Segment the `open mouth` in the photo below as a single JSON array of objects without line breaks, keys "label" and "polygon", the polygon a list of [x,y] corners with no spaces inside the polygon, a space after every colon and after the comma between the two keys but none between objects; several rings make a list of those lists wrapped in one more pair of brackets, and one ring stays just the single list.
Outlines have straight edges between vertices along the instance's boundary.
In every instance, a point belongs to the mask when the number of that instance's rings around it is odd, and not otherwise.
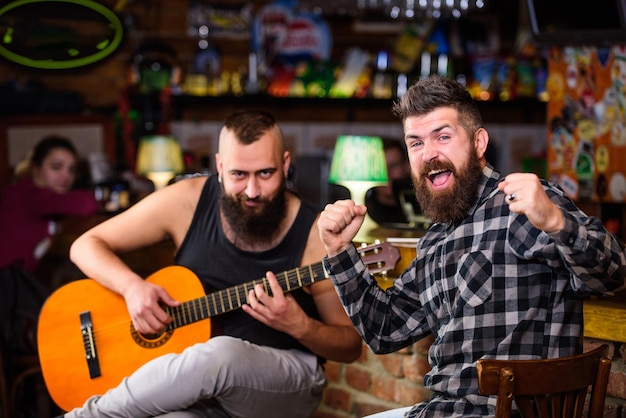
[{"label": "open mouth", "polygon": [[452,171],[447,169],[443,169],[439,170],[433,170],[428,173],[427,177],[431,183],[435,186],[440,186],[446,183],[446,182],[452,174]]}]

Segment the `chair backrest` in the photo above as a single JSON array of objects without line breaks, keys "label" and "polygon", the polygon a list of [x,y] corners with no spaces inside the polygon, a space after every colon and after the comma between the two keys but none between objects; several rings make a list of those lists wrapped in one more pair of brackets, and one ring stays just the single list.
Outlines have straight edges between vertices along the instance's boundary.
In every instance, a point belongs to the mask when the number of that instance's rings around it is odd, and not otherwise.
[{"label": "chair backrest", "polygon": [[570,357],[538,360],[503,360],[481,359],[477,361],[479,392],[484,395],[497,395],[496,418],[510,418],[513,400],[524,418],[582,418],[587,394],[591,387],[591,392],[588,410],[588,418],[602,418],[604,411],[604,405],[611,365],[611,361],[607,357],[608,346],[604,345],[591,351]]}]

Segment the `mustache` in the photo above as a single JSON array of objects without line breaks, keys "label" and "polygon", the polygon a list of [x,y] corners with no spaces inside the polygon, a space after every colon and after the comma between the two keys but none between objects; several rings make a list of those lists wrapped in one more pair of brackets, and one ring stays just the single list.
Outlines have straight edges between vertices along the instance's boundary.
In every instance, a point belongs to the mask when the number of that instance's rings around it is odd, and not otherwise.
[{"label": "mustache", "polygon": [[235,197],[238,201],[242,203],[247,202],[261,202],[265,200],[260,196],[259,196],[252,198],[248,197],[245,193],[241,193],[241,194],[235,196]]},{"label": "mustache", "polygon": [[456,170],[454,165],[450,161],[433,160],[424,162],[420,168],[420,177],[427,177],[431,171],[448,170],[455,174],[456,174]]}]

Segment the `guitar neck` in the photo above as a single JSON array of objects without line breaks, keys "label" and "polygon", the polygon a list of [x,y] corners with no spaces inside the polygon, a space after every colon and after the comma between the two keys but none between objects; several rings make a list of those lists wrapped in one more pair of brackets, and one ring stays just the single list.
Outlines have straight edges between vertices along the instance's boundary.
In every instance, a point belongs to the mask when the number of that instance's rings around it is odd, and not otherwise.
[{"label": "guitar neck", "polygon": [[[202,297],[183,302],[177,307],[170,307],[164,308],[174,320],[165,328],[170,330],[241,308],[244,304],[248,304],[248,293],[258,284],[263,285],[267,293],[272,294],[267,278],[263,278],[217,291]],[[326,278],[322,261],[308,266],[297,268],[275,274],[284,293],[290,292]]]}]

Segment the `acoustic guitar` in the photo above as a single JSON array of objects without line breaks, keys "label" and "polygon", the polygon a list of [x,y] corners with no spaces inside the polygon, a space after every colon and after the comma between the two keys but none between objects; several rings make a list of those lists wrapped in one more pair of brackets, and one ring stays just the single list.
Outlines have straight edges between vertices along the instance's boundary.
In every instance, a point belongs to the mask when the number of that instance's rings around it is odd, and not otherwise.
[{"label": "acoustic guitar", "polygon": [[[40,314],[38,326],[38,350],[44,381],[54,402],[65,411],[81,406],[88,397],[103,393],[119,384],[122,379],[150,360],[168,353],[179,353],[195,343],[207,341],[211,336],[211,318],[236,309],[247,303],[247,296],[256,284],[263,284],[269,292],[269,283],[263,278],[206,294],[200,281],[194,273],[182,266],[170,266],[159,270],[146,279],[165,288],[174,299],[181,301],[180,306],[164,308],[174,320],[158,335],[144,335],[134,329],[122,297],[102,286],[93,279],[83,279],[68,283],[54,292],[45,303]],[[381,273],[393,269],[400,256],[397,248],[388,243],[382,242],[359,248],[360,256],[372,273]],[[327,278],[322,262],[275,274],[284,292],[288,292]]]}]

